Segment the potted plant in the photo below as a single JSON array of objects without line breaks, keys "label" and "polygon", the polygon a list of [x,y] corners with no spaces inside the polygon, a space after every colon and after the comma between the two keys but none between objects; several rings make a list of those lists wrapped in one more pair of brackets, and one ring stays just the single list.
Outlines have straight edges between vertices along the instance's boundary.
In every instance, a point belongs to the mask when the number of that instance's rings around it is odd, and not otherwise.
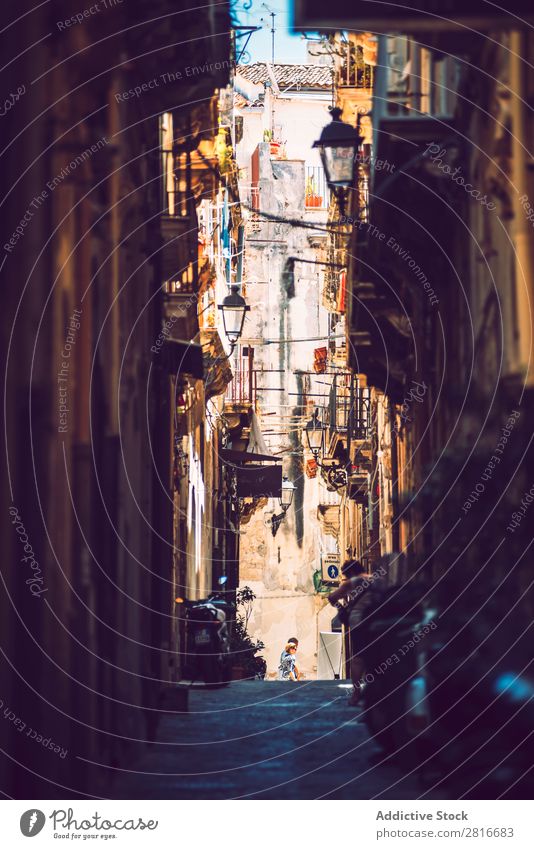
[{"label": "potted plant", "polygon": [[274,140],[273,131],[266,128],[263,135],[264,142],[270,143],[270,152],[271,156],[277,156],[279,152],[280,146],[280,142]]},{"label": "potted plant", "polygon": [[317,208],[322,206],[322,197],[316,194],[315,179],[312,177],[308,177],[306,182],[305,195],[305,206],[312,208]]},{"label": "potted plant", "polygon": [[252,611],[252,606],[256,596],[250,587],[246,586],[237,591],[236,598],[236,617],[231,639],[231,652],[233,657],[232,676],[233,680],[251,679],[256,677],[260,668],[266,667],[263,658],[255,656],[266,646],[261,640],[252,640],[248,633],[248,624]]}]

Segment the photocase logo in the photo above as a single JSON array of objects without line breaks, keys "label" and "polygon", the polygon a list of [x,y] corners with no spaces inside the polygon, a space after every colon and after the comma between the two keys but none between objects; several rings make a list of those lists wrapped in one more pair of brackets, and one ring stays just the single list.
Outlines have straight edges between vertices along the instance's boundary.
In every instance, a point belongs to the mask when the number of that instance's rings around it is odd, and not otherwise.
[{"label": "photocase logo", "polygon": [[38,834],[44,827],[46,820],[45,814],[41,811],[37,809],[30,809],[22,814],[20,821],[20,828],[23,835],[28,837],[32,837]]}]

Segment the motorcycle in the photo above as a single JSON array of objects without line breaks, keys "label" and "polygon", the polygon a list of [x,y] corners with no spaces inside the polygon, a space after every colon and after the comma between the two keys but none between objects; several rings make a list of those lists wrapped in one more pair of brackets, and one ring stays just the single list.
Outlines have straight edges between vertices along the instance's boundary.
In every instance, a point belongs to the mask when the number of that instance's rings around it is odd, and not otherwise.
[{"label": "motorcycle", "polygon": [[419,779],[434,790],[441,785],[455,796],[464,795],[468,798],[531,798],[534,755],[530,742],[534,727],[534,662],[529,631],[521,617],[506,616],[504,612],[512,607],[497,596],[491,605],[473,599],[470,605],[440,613],[439,604],[419,588],[405,586],[388,589],[372,601],[359,628],[366,671],[363,680],[364,718],[373,737],[387,754],[396,754],[418,770]]},{"label": "motorcycle", "polygon": [[421,680],[418,671],[421,661],[419,646],[425,618],[422,600],[423,591],[420,586],[407,585],[401,587],[395,586],[374,595],[373,601],[367,608],[358,630],[365,670],[363,678],[363,699],[364,711],[362,716],[375,740],[386,753],[391,754],[398,752],[410,757],[412,740],[420,733],[421,722],[426,725],[426,717],[414,714],[414,696],[416,706],[420,701]]},{"label": "motorcycle", "polygon": [[457,616],[445,618],[429,643],[424,673],[425,707],[428,717],[428,731],[422,735],[426,750],[432,756],[420,774],[424,784],[453,783],[456,792],[471,798],[485,798],[506,797],[510,791],[510,798],[531,798],[531,772],[534,765],[532,747],[528,745],[534,726],[534,681],[529,633],[521,633],[521,618],[503,616],[497,599],[493,606],[487,604],[482,612],[465,616],[466,627],[459,627]]},{"label": "motorcycle", "polygon": [[185,616],[186,628],[186,658],[184,674],[193,681],[203,679],[208,686],[227,686],[230,680],[230,642],[227,621],[227,610],[231,606],[221,595],[213,594],[208,598],[195,601],[183,601],[186,608]]}]

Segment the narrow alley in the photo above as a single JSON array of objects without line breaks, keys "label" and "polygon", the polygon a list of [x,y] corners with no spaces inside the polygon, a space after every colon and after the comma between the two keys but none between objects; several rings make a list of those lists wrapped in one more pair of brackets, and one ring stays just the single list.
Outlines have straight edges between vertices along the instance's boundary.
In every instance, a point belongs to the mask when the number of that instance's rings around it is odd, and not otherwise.
[{"label": "narrow alley", "polygon": [[[19,0],[3,4],[0,174],[2,306],[0,329],[4,418],[0,498],[0,792],[9,800],[168,800],[195,799],[343,800],[530,799],[534,791],[534,562],[534,0],[421,0],[397,6],[393,0],[207,0],[65,0]],[[27,833],[34,837],[37,812],[27,809]]]},{"label": "narrow alley", "polygon": [[417,799],[426,789],[416,776],[383,755],[370,738],[360,710],[347,707],[347,681],[305,681],[292,686],[285,682],[242,681],[221,689],[193,688],[190,692],[188,714],[167,715],[161,720],[156,743],[148,746],[144,755],[113,783],[113,798],[138,799],[227,799],[246,798],[269,799],[313,799],[334,797],[338,799]]}]

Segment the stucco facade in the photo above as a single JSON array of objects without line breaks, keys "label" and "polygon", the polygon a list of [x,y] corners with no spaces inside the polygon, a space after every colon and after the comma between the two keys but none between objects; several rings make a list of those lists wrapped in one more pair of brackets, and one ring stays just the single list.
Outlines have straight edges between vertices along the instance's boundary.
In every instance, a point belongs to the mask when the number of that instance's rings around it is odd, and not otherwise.
[{"label": "stucco facade", "polygon": [[[319,164],[311,145],[328,119],[329,91],[314,91],[306,99],[302,92],[295,92],[295,99],[274,97],[271,86],[265,87],[264,107],[246,107],[236,110],[243,116],[243,136],[236,153],[242,182],[241,196],[253,200],[256,213],[249,211],[245,245],[245,284],[247,301],[251,307],[242,344],[253,346],[256,381],[256,404],[264,439],[270,453],[283,457],[283,469],[295,486],[294,502],[273,538],[271,516],[281,513],[278,503],[271,499],[256,512],[242,530],[240,550],[240,584],[250,586],[257,596],[249,629],[253,637],[263,639],[269,677],[275,677],[281,650],[289,636],[299,638],[298,667],[307,679],[316,677],[318,630],[329,630],[333,611],[315,591],[313,575],[320,568],[322,551],[336,549],[334,537],[325,537],[317,514],[325,489],[320,476],[308,479],[304,469],[309,456],[302,444],[302,429],[317,405],[324,403],[328,390],[327,378],[313,372],[314,350],[327,342],[329,327],[328,314],[322,305],[323,267],[315,262],[323,256],[327,210],[306,208],[306,166]],[[286,159],[272,157],[270,145],[261,139],[271,120],[279,139],[285,143]],[[290,158],[296,150],[309,154],[305,160]],[[291,225],[290,221],[317,224],[317,228]]]}]

